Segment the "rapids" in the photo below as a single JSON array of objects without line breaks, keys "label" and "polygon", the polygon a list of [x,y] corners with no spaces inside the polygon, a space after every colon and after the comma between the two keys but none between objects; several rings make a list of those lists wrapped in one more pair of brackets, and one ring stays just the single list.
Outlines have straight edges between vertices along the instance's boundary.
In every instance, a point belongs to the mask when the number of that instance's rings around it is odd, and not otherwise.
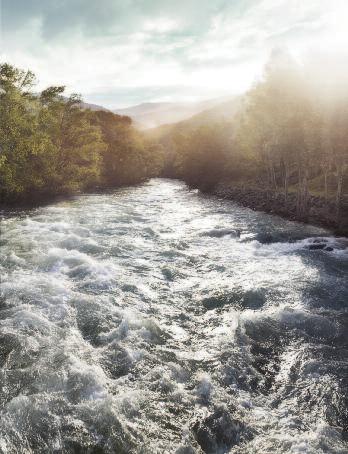
[{"label": "rapids", "polygon": [[[327,231],[240,207],[232,202],[202,195],[177,181],[155,179],[138,187],[119,189],[107,194],[88,194],[35,209],[3,212],[1,221],[0,372],[0,453],[156,453],[312,454],[348,452],[348,245],[345,239],[333,238]],[[311,249],[310,244],[327,244],[326,249]]]}]

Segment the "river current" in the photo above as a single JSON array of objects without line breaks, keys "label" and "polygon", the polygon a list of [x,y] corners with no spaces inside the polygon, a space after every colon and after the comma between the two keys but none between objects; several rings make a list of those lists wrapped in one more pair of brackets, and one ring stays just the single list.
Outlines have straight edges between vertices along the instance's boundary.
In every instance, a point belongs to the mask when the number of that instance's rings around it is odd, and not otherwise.
[{"label": "river current", "polygon": [[[172,453],[295,454],[348,453],[348,267],[347,240],[333,237],[323,229],[288,221],[238,206],[232,202],[202,195],[177,181],[156,179],[137,187],[119,189],[107,194],[90,194],[25,211],[4,212],[1,222],[0,373],[0,453]],[[327,249],[312,249],[323,242]]]}]

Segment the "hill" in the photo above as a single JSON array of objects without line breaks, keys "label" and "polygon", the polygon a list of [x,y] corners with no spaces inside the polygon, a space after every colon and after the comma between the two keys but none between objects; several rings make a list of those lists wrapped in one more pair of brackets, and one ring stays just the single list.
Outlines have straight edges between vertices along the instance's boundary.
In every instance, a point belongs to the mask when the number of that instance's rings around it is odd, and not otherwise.
[{"label": "hill", "polygon": [[201,112],[219,105],[226,100],[224,97],[196,102],[182,102],[144,103],[124,109],[120,109],[112,110],[116,114],[130,116],[133,120],[135,125],[140,129],[151,129],[166,124],[176,123],[189,118]]},{"label": "hill", "polygon": [[210,125],[218,123],[221,124],[227,124],[232,125],[236,115],[239,111],[242,105],[242,96],[236,96],[226,101],[218,104],[212,107],[206,109],[184,120],[174,123],[164,124],[146,131],[146,134],[152,138],[161,141],[165,141],[169,140],[179,133],[185,133],[196,129],[202,126]]}]

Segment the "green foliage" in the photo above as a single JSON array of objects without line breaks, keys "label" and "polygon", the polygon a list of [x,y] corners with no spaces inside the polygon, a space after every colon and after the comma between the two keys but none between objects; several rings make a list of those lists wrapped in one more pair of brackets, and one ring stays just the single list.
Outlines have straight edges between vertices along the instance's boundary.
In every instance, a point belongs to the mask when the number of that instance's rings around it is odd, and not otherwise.
[{"label": "green foliage", "polygon": [[339,214],[344,182],[344,176],[347,177],[348,154],[348,114],[348,99],[334,99],[326,93],[314,92],[308,84],[300,68],[292,62],[282,60],[271,64],[267,67],[263,80],[248,93],[245,108],[241,115],[242,119],[238,134],[238,146],[245,151],[245,157],[257,163],[259,180],[271,190],[283,190],[287,201],[289,183],[297,186],[297,209],[300,216],[305,217],[308,213],[310,180],[317,179],[320,175],[324,176],[323,192],[328,199],[328,176],[332,170],[336,168],[336,196],[337,216]]},{"label": "green foliage", "polygon": [[230,139],[228,135],[224,124],[215,124],[207,126],[202,126],[192,131],[188,131],[187,133],[178,135],[175,139],[176,156],[173,163],[173,169],[175,174],[186,181],[193,186],[198,186],[207,189],[215,184],[221,177],[224,173],[231,145]]},{"label": "green foliage", "polygon": [[101,181],[103,185],[110,187],[114,186],[127,185],[140,182],[152,176],[158,175],[161,171],[163,159],[163,152],[161,147],[152,142],[146,141],[137,130],[133,128],[129,117],[116,115],[110,112],[102,111],[95,112],[95,123],[100,129],[106,146],[102,153],[103,164]]},{"label": "green foliage", "polygon": [[61,86],[47,87],[39,96],[31,93],[35,80],[34,74],[29,71],[23,71],[5,63],[0,66],[0,201],[11,202],[22,200],[31,200],[57,194],[67,194],[102,186],[116,186],[136,183],[161,172],[163,157],[163,151],[160,146],[146,140],[132,127],[131,119],[102,111],[93,112],[81,108],[81,99],[76,93],[67,98],[63,96],[65,87]]},{"label": "green foliage", "polygon": [[267,66],[262,80],[250,90],[242,102],[238,101],[230,119],[222,116],[218,119],[212,110],[175,125],[166,125],[147,133],[141,133],[134,128],[130,118],[103,111],[92,111],[81,108],[81,98],[75,94],[64,98],[64,86],[50,86],[37,95],[31,91],[36,81],[33,72],[20,70],[6,63],[0,66],[0,201],[11,202],[58,194],[67,194],[99,187],[111,187],[134,184],[159,174],[183,179],[192,186],[208,189],[223,179],[255,184],[273,191],[283,191],[286,203],[289,190],[297,189],[298,213],[303,217],[307,212],[312,181],[323,185],[322,191],[327,199],[334,192],[338,217],[342,199],[347,186],[348,152],[348,99],[341,94],[336,98],[313,92],[299,68],[289,60],[283,59]]},{"label": "green foliage", "polygon": [[322,192],[328,201],[329,194],[335,192],[338,217],[344,192],[347,187],[348,149],[348,97],[342,93],[335,98],[325,93],[314,91],[300,68],[288,58],[284,57],[272,59],[266,68],[262,80],[246,94],[238,112],[231,121],[207,122],[203,121],[206,115],[201,115],[173,126],[169,125],[163,126],[151,132],[167,150],[167,158],[165,167],[166,175],[183,179],[193,186],[206,189],[223,180],[261,187],[270,191],[283,192],[287,204],[289,188],[297,191],[297,214],[305,218],[309,209],[311,181],[323,181]]}]

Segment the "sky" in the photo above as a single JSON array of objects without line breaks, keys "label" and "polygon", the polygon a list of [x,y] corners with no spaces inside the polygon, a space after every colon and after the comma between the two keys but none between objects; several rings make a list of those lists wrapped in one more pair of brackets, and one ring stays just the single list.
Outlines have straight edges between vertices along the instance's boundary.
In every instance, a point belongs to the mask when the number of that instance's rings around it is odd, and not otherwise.
[{"label": "sky", "polygon": [[338,53],[348,48],[348,0],[1,0],[1,37],[0,58],[19,67],[33,70],[37,76],[39,89],[52,85],[66,85],[68,93],[74,92],[81,93],[85,101],[113,108],[124,107],[145,102],[192,101],[236,94],[246,91],[261,75],[263,67],[273,49],[285,49],[299,59],[314,55],[325,60],[325,56],[334,52]]}]

